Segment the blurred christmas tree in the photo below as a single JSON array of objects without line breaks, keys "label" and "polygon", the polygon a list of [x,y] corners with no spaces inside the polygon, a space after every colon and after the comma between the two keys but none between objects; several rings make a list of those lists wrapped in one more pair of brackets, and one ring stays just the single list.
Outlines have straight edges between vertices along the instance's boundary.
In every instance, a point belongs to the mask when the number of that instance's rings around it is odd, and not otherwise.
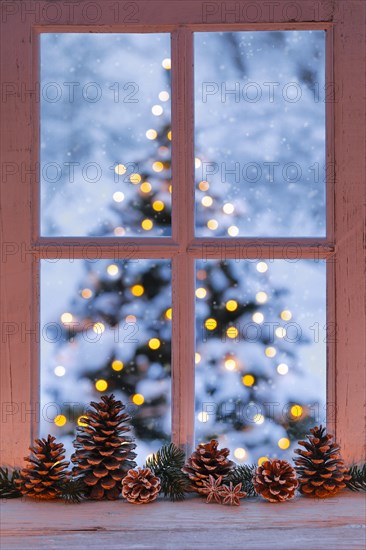
[{"label": "blurred christmas tree", "polygon": [[[313,377],[297,360],[299,346],[306,345],[306,339],[298,333],[295,339],[287,333],[288,322],[296,329],[296,319],[291,309],[291,294],[270,276],[277,262],[262,260],[201,261],[197,261],[196,318],[196,432],[200,442],[216,438],[232,449],[234,460],[251,462],[265,456],[288,458],[292,442],[303,436],[314,423],[316,392],[304,392],[303,388]],[[60,312],[63,332],[54,354],[56,363],[73,372],[74,389],[61,370],[58,384],[48,384],[45,390],[48,397],[64,405],[54,421],[56,434],[73,435],[75,423],[82,423],[85,403],[103,393],[113,392],[117,398],[128,403],[141,461],[151,452],[170,440],[171,310],[171,274],[169,262],[161,260],[140,260],[131,247],[131,259],[83,261],[84,273],[74,298],[65,314]],[[145,138],[154,144],[154,155],[137,160],[133,173],[124,163],[123,149],[114,169],[116,187],[110,207],[113,212],[113,221],[103,222],[92,233],[97,236],[170,235],[171,219],[171,132],[169,108],[163,109],[170,93],[169,68],[166,64],[167,87],[160,92],[156,124],[146,125]],[[196,183],[198,205],[197,226],[216,230],[216,220],[225,217],[222,234],[236,235],[233,213],[235,207],[210,190],[210,182],[198,177]],[[196,158],[197,174],[202,162],[211,159]],[[67,398],[73,399],[72,406],[66,404]]]}]

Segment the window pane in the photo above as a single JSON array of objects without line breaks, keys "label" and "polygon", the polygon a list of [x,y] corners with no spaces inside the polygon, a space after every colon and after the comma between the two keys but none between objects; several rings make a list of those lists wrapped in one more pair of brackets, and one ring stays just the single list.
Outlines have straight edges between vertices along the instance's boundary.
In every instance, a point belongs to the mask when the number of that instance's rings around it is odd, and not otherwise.
[{"label": "window pane", "polygon": [[[325,339],[326,333],[325,265],[323,261],[301,260],[294,263],[285,260],[235,261],[221,261],[197,261],[196,316],[196,432],[197,442],[218,438],[222,446],[229,447],[232,452],[232,458],[238,462],[257,462],[262,456],[290,459],[298,439],[303,438],[313,424],[325,421],[326,375]],[[332,334],[329,326],[328,337]]]},{"label": "window pane", "polygon": [[45,236],[157,236],[170,235],[171,189],[171,166],[170,61],[170,34],[41,34],[41,234]]},{"label": "window pane", "polygon": [[69,452],[78,420],[86,412],[88,403],[104,394],[114,394],[125,403],[133,418],[132,422],[139,447],[139,460],[143,463],[148,453],[155,451],[165,442],[170,441],[171,357],[171,268],[167,261],[150,260],[120,261],[111,260],[85,261],[81,260],[50,262],[43,259],[41,270],[41,434],[53,433],[63,440]]},{"label": "window pane", "polygon": [[245,236],[325,236],[325,94],[324,90],[325,68],[325,31],[249,31],[228,33],[195,33],[195,125],[196,185],[196,226],[198,236],[222,236],[226,237]]}]

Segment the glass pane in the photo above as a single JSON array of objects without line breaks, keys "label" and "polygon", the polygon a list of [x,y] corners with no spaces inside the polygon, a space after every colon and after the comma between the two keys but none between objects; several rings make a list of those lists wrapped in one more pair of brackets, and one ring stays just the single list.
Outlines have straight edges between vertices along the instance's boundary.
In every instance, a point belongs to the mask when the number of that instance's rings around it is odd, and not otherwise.
[{"label": "glass pane", "polygon": [[[313,424],[325,422],[326,380],[326,321],[325,266],[323,261],[301,260],[294,263],[284,260],[238,261],[232,260],[224,262],[199,260],[197,264],[196,313],[196,443],[218,438],[221,445],[230,448],[234,461],[253,463],[264,457],[291,458],[297,440],[303,438]],[[328,338],[332,332],[329,326]]]},{"label": "glass pane", "polygon": [[45,236],[170,236],[171,191],[170,34],[41,34],[41,234]]},{"label": "glass pane", "polygon": [[150,452],[155,452],[163,443],[170,441],[171,427],[170,412],[171,388],[171,270],[169,262],[157,260],[118,261],[110,260],[87,261],[81,260],[51,262],[43,259],[41,268],[41,434],[54,433],[66,444],[67,452],[71,451],[76,425],[87,410],[88,403],[106,393],[113,394],[125,403],[132,418],[132,423],[138,446],[138,459],[142,464]]},{"label": "glass pane", "polygon": [[198,236],[221,236],[225,237],[246,236],[325,236],[325,94],[324,90],[325,68],[325,31],[248,31],[228,33],[195,33],[195,125],[196,185],[196,228]]}]

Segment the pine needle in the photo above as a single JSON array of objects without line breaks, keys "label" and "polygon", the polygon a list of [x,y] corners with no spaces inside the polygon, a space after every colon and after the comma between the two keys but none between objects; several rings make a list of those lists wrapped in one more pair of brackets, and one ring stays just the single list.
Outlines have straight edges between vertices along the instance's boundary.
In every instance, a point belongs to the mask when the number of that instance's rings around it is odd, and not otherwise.
[{"label": "pine needle", "polygon": [[345,482],[348,488],[353,491],[366,491],[366,462],[361,466],[353,465],[349,470],[348,474],[351,475],[351,479]]},{"label": "pine needle", "polygon": [[0,468],[0,498],[12,499],[13,498],[20,498],[22,495],[17,485],[16,480],[20,478],[20,473],[18,469],[14,469],[10,474],[8,468]]},{"label": "pine needle", "polygon": [[185,453],[171,442],[169,445],[165,445],[146,461],[145,467],[149,468],[160,479],[161,485],[161,490],[164,495],[169,497],[171,501],[183,500],[188,489],[188,479],[181,470],[185,462]]},{"label": "pine needle", "polygon": [[246,492],[248,496],[255,496],[256,494],[253,483],[253,476],[256,466],[254,465],[239,465],[229,472],[229,474],[224,478],[223,483],[225,485],[229,485],[231,481],[235,484],[242,483],[242,490]]},{"label": "pine needle", "polygon": [[87,487],[84,482],[83,478],[69,478],[68,480],[59,485],[60,493],[61,498],[67,503],[78,503],[86,499],[86,493]]}]

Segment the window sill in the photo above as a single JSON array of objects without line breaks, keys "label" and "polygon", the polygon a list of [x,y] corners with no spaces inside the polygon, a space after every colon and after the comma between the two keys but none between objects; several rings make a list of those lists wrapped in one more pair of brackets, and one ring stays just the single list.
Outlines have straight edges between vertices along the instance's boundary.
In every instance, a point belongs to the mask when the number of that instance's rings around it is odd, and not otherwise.
[{"label": "window sill", "polygon": [[364,549],[366,504],[365,494],[346,491],[342,496],[324,500],[314,500],[298,497],[291,502],[276,505],[260,500],[242,501],[241,507],[228,507],[213,504],[209,505],[197,498],[175,503],[165,501],[143,506],[131,505],[124,502],[86,502],[76,505],[68,505],[61,502],[35,502],[27,499],[3,501],[1,507],[2,525],[1,546],[2,550],[23,548],[55,550],[68,548],[109,549],[172,549],[177,550],[201,548],[208,549],[232,550],[245,548],[262,550],[266,548],[285,550],[307,548]]}]

